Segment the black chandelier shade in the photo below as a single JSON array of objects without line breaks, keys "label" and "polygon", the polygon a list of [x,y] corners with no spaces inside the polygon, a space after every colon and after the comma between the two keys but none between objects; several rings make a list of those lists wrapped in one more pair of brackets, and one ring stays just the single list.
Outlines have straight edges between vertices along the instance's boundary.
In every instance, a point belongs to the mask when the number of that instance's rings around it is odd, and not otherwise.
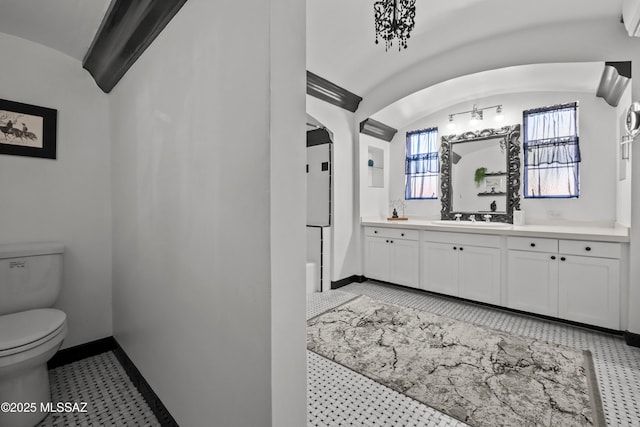
[{"label": "black chandelier shade", "polygon": [[392,46],[394,37],[398,39],[398,49],[407,48],[407,41],[415,25],[415,6],[416,0],[379,0],[374,3],[376,41],[374,42],[378,45],[380,37],[385,43],[385,52]]}]

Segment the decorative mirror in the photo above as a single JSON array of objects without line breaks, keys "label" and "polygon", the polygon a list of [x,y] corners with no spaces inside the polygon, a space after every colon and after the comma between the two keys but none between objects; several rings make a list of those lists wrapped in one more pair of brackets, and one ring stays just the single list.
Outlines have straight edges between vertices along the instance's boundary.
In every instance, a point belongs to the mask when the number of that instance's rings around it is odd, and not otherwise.
[{"label": "decorative mirror", "polygon": [[482,215],[489,214],[492,222],[513,223],[513,209],[519,209],[520,201],[519,191],[520,185],[520,147],[519,142],[520,124],[495,129],[488,129],[456,135],[443,136],[441,146],[441,219],[446,220],[454,220],[457,214],[461,214],[463,220],[469,220],[471,215],[476,215],[476,220],[482,220]]},{"label": "decorative mirror", "polygon": [[634,138],[640,134],[640,102],[635,101],[631,104],[627,111],[626,120],[626,130],[629,137]]}]

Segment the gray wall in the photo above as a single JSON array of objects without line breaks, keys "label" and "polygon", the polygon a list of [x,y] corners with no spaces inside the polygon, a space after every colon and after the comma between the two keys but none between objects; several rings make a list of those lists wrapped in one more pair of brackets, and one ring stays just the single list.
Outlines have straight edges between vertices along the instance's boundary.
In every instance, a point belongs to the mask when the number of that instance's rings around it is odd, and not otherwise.
[{"label": "gray wall", "polygon": [[57,51],[26,40],[0,33],[0,48],[5,58],[0,75],[0,98],[58,109],[57,160],[0,154],[0,243],[50,241],[59,241],[65,245],[63,286],[56,306],[67,314],[68,333],[62,347],[72,346],[112,335],[111,276],[110,134],[108,126],[108,100],[106,95],[99,91],[88,73],[82,69],[78,61]]},{"label": "gray wall", "polygon": [[219,2],[191,0],[183,7],[110,95],[113,167],[113,256],[114,330],[116,338],[181,426],[303,426],[306,420],[304,291],[305,237],[304,143],[305,139],[304,92],[304,4],[290,0]]}]

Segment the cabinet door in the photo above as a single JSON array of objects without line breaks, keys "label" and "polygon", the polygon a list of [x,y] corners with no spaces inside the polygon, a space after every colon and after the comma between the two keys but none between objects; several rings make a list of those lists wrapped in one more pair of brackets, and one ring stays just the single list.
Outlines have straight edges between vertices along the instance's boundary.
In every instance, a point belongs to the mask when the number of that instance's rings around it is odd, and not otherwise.
[{"label": "cabinet door", "polygon": [[508,254],[507,306],[511,308],[535,313],[557,317],[558,313],[558,255],[546,253],[510,250]]},{"label": "cabinet door", "polygon": [[559,262],[559,317],[569,320],[619,330],[620,326],[620,261],[616,259],[564,255],[560,256],[566,260]]},{"label": "cabinet door", "polygon": [[458,254],[457,245],[431,242],[424,242],[422,260],[423,271],[421,283],[421,288],[426,290],[454,296],[458,296],[459,292],[458,287]]},{"label": "cabinet door", "polygon": [[369,278],[385,281],[390,281],[389,266],[389,262],[390,244],[388,243],[388,239],[375,237],[365,237],[365,275]]},{"label": "cabinet door", "polygon": [[390,282],[412,287],[419,287],[419,245],[418,241],[414,241],[398,239],[390,240],[391,257],[390,272]]},{"label": "cabinet door", "polygon": [[496,248],[492,248],[468,246],[463,246],[458,248],[459,256],[459,296],[465,298],[493,304],[500,304],[500,292],[501,288],[500,277],[501,273],[500,264],[500,249]]}]

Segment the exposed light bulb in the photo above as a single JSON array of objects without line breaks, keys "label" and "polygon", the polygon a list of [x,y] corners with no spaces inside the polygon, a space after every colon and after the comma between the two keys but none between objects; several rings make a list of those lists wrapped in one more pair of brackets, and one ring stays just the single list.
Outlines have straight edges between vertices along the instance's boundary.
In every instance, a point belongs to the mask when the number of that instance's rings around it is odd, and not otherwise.
[{"label": "exposed light bulb", "polygon": [[450,115],[449,116],[449,122],[447,126],[448,129],[455,129],[456,126],[455,125],[454,119],[452,114]]},{"label": "exposed light bulb", "polygon": [[476,106],[477,105],[474,105],[471,113],[471,117],[470,124],[473,126],[478,125],[479,121],[483,120],[483,114],[482,110],[478,110]]},{"label": "exposed light bulb", "polygon": [[504,115],[502,112],[502,107],[500,104],[496,109],[496,114],[495,119],[497,122],[501,122],[504,121]]}]

